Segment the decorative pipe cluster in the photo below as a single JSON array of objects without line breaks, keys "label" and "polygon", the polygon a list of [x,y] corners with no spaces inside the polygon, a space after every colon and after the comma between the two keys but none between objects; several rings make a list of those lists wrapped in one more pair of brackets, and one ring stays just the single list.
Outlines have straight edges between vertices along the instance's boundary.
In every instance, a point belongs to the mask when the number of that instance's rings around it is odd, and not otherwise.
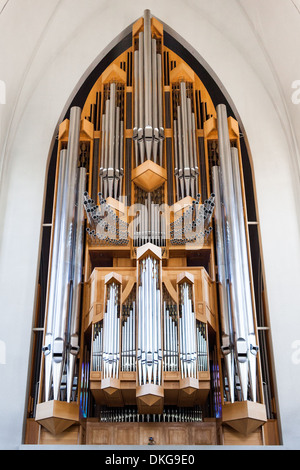
[{"label": "decorative pipe cluster", "polygon": [[230,146],[229,134],[227,120],[227,114],[225,105],[217,105],[217,112],[219,147],[220,167],[214,166],[212,170],[214,192],[216,196],[215,201],[216,245],[218,268],[218,277],[220,293],[220,314],[222,330],[222,348],[226,369],[230,399],[233,403],[235,401],[237,385],[236,376],[238,376],[243,400],[248,400],[248,387],[252,401],[256,401],[256,364],[258,348],[254,328],[254,317],[250,283],[250,279],[246,238],[246,230],[244,218],[240,171],[239,164],[238,150]]},{"label": "decorative pipe cluster", "polygon": [[121,111],[119,106],[116,106],[117,83],[113,82],[110,85],[110,96],[105,103],[105,112],[102,116],[102,138],[100,166],[100,183],[104,197],[112,197],[118,200],[122,193],[122,183],[124,172],[123,168],[124,136],[124,123],[120,118]]},{"label": "decorative pipe cluster", "polygon": [[164,301],[164,360],[163,364],[164,368],[164,371],[179,371],[178,350],[178,332],[177,311],[176,302],[168,302]]},{"label": "decorative pipe cluster", "polygon": [[157,53],[157,43],[156,39],[152,39],[150,11],[145,9],[144,16],[144,31],[139,33],[138,44],[138,48],[134,53],[134,119],[133,138],[135,142],[135,165],[138,166],[146,160],[150,160],[162,166],[163,162],[163,141],[164,137],[163,120],[162,89],[162,61],[161,54]]},{"label": "decorative pipe cluster", "polygon": [[197,353],[198,371],[208,371],[208,348],[207,339],[206,324],[202,322],[198,321],[196,323],[197,349]]},{"label": "decorative pipe cluster", "polygon": [[195,116],[192,110],[192,99],[187,97],[186,81],[180,81],[180,103],[177,107],[177,120],[175,119],[173,123],[174,135],[174,146],[175,174],[177,193],[177,200],[182,199],[187,196],[195,197],[198,191],[198,183],[199,173],[196,142]]},{"label": "decorative pipe cluster", "polygon": [[58,175],[58,185],[55,212],[49,293],[49,299],[47,313],[47,324],[43,350],[45,359],[45,401],[50,400],[50,393],[53,386],[53,399],[59,400],[63,373],[66,369],[67,402],[71,402],[74,378],[75,364],[79,349],[79,330],[83,248],[84,226],[83,196],[86,182],[86,169],[82,167],[78,169],[78,160],[81,108],[73,107],[70,113],[70,123],[68,145],[67,150],[60,151],[60,157]]},{"label": "decorative pipe cluster", "polygon": [[141,260],[139,268],[140,274],[138,293],[139,298],[138,319],[138,353],[137,357],[138,363],[138,376],[140,385],[149,384],[161,385],[162,362],[161,313],[159,279],[159,264],[157,260],[150,256]]},{"label": "decorative pipe cluster", "polygon": [[170,224],[170,243],[175,245],[193,242],[203,243],[206,242],[212,230],[212,226],[209,226],[213,214],[215,203],[214,204],[215,195],[213,192],[208,199],[202,204],[200,204],[200,194],[197,194],[197,198],[186,208],[185,208],[182,216],[178,217],[175,221]]},{"label": "decorative pipe cluster", "polygon": [[136,371],[136,351],[135,330],[136,322],[135,303],[135,299],[128,299],[122,307],[122,334],[121,338],[122,342],[121,351],[121,371]]},{"label": "decorative pipe cluster", "polygon": [[180,354],[181,372],[182,378],[190,377],[197,378],[197,370],[196,366],[197,362],[196,329],[196,321],[193,309],[192,292],[192,287],[190,283],[185,282],[179,286],[180,290],[180,308],[179,317],[180,339]]},{"label": "decorative pipe cluster", "polygon": [[89,194],[85,190],[84,195],[84,206],[89,224],[94,228],[87,227],[86,231],[89,235],[92,241],[98,241],[104,244],[117,245],[125,245],[129,243],[128,234],[128,223],[122,220],[115,212],[102,196],[102,193],[98,193],[99,201],[99,206],[95,204],[94,200],[90,198]]},{"label": "decorative pipe cluster", "polygon": [[166,245],[166,233],[167,229],[166,224],[166,217],[160,207],[163,202],[163,186],[152,192],[146,192],[137,187],[137,203],[138,213],[134,222],[135,227],[133,235],[134,241],[134,246],[141,246],[148,242],[161,247]]},{"label": "decorative pipe cluster", "polygon": [[176,407],[165,407],[162,414],[139,414],[135,407],[131,408],[123,407],[125,408],[109,408],[101,409],[100,414],[100,422],[171,422],[202,422],[202,409],[198,406],[186,408]]},{"label": "decorative pipe cluster", "polygon": [[113,282],[107,285],[107,295],[106,310],[104,314],[103,327],[103,366],[102,368],[103,378],[118,378],[119,374],[120,346],[120,287],[117,283]]}]

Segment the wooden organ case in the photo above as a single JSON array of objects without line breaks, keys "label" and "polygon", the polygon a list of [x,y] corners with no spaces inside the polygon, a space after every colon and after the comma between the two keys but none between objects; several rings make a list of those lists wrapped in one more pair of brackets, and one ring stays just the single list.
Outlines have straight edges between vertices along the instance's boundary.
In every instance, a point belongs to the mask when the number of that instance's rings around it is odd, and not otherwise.
[{"label": "wooden organ case", "polygon": [[275,443],[276,420],[268,419],[263,385],[244,187],[239,125],[233,117],[227,117],[225,104],[215,107],[206,88],[191,67],[178,55],[164,44],[163,25],[147,11],[132,27],[132,44],[103,71],[92,87],[82,109],[75,106],[59,127],[57,159],[44,324],[38,388],[33,413],[27,421],[26,443],[118,444],[129,445],[156,443],[176,445],[257,444]]}]

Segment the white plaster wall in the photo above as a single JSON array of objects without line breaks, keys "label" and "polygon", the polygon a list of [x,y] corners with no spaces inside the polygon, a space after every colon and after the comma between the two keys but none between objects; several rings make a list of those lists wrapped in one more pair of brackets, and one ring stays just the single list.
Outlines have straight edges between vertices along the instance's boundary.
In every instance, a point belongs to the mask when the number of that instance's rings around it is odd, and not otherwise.
[{"label": "white plaster wall", "polygon": [[0,448],[18,447],[22,442],[26,389],[39,250],[45,180],[50,146],[62,112],[70,101],[70,95],[84,77],[88,68],[120,33],[143,14],[145,8],[179,34],[208,65],[229,96],[245,128],[253,160],[258,203],[274,350],[283,440],[286,447],[298,448],[300,440],[300,369],[297,352],[293,347],[300,343],[300,287],[299,187],[300,105],[293,104],[291,82],[300,78],[299,63],[292,46],[300,41],[299,0],[225,0],[143,0],[137,1],[105,0],[11,0],[0,3],[0,79],[6,83],[6,104],[0,104],[0,341],[5,342],[5,361],[0,359]]}]

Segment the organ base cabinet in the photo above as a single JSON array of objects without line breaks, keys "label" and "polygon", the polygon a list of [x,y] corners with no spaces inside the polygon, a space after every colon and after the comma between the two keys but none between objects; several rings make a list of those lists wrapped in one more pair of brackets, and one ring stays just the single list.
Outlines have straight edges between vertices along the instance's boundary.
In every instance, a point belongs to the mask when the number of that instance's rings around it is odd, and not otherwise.
[{"label": "organ base cabinet", "polygon": [[98,77],[83,88],[59,126],[57,146],[53,160],[56,166],[55,177],[49,179],[49,188],[54,188],[51,227],[41,258],[48,259],[47,269],[41,273],[38,299],[26,438],[26,443],[110,445],[205,445],[278,443],[278,434],[266,297],[261,271],[255,271],[260,254],[251,241],[258,239],[258,224],[248,224],[248,211],[255,209],[249,162],[242,145],[239,124],[225,98],[223,103],[215,103],[223,95],[219,89],[217,94],[201,68],[147,9],[143,16],[133,24],[131,32],[102,60]]}]

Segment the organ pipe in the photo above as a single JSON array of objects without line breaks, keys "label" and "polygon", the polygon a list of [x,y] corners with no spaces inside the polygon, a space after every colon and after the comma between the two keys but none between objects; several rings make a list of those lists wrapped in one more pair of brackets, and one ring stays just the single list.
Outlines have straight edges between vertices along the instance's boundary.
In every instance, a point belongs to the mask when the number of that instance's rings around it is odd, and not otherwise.
[{"label": "organ pipe", "polygon": [[141,260],[139,264],[139,291],[138,328],[138,354],[137,359],[138,363],[139,381],[140,385],[150,384],[161,385],[162,352],[161,323],[160,291],[159,284],[159,269],[158,260],[149,255]]},{"label": "organ pipe", "polygon": [[[50,287],[46,336],[46,343],[44,348],[45,360],[45,401],[49,400],[51,384],[53,387],[53,398],[59,400],[62,376],[66,361],[68,360],[68,376],[67,380],[68,388],[68,400],[70,400],[74,371],[74,359],[78,351],[78,334],[80,283],[77,272],[81,270],[82,242],[82,196],[85,183],[85,169],[77,170],[79,149],[79,140],[81,109],[77,107],[72,107],[70,113],[69,137],[67,151],[61,151],[62,162],[59,168],[59,187],[57,203],[55,224],[57,228],[54,232],[53,243],[53,279],[53,283]],[[66,353],[70,343],[71,354],[68,358]],[[79,209],[77,210],[78,220],[76,220],[76,204]],[[71,300],[73,304],[70,308]]]},{"label": "organ pipe", "polygon": [[120,346],[120,286],[115,282],[111,282],[107,287],[107,297],[106,310],[104,315],[103,328],[103,360],[103,378],[118,378],[119,374]]},{"label": "organ pipe", "polygon": [[178,84],[179,89],[173,89],[173,93],[178,95],[176,100],[177,104],[177,118],[173,120],[174,135],[173,133],[174,151],[175,177],[177,192],[177,200],[182,199],[188,196],[195,198],[198,192],[198,184],[199,172],[197,151],[196,142],[196,137],[195,116],[192,110],[192,102],[191,98],[187,96],[187,83],[183,80]]},{"label": "organ pipe", "polygon": [[180,340],[180,352],[181,374],[182,378],[190,377],[197,378],[197,370],[196,366],[197,362],[196,333],[196,321],[193,307],[192,292],[192,287],[190,283],[186,282],[180,285],[180,311],[179,318]]},{"label": "organ pipe", "polygon": [[161,54],[157,54],[157,40],[152,38],[150,12],[149,10],[145,10],[144,19],[144,31],[139,33],[138,50],[134,55],[135,99],[139,101],[134,106],[135,114],[133,132],[133,138],[136,143],[135,148],[138,153],[135,157],[136,164],[142,164],[145,160],[150,160],[162,166],[163,146],[164,133],[163,124],[162,91]]},{"label": "organ pipe", "polygon": [[124,171],[123,166],[124,125],[124,121],[121,117],[121,111],[120,106],[116,106],[118,90],[118,84],[115,82],[111,82],[109,88],[109,97],[105,103],[105,111],[102,117],[102,136],[100,172],[99,174],[100,180],[101,192],[104,198],[110,197],[118,199],[122,196],[122,184]]},{"label": "organ pipe", "polygon": [[[251,299],[248,259],[246,249],[245,226],[241,193],[241,183],[237,151],[230,147],[226,108],[223,104],[217,106],[219,146],[221,182],[223,210],[223,238],[228,260],[228,281],[230,297],[232,334],[232,344],[226,347],[234,350],[243,401],[248,399],[248,385],[250,388],[252,399],[256,402],[256,364],[257,348],[254,329],[253,310]],[[250,383],[247,381],[250,374]]]}]

